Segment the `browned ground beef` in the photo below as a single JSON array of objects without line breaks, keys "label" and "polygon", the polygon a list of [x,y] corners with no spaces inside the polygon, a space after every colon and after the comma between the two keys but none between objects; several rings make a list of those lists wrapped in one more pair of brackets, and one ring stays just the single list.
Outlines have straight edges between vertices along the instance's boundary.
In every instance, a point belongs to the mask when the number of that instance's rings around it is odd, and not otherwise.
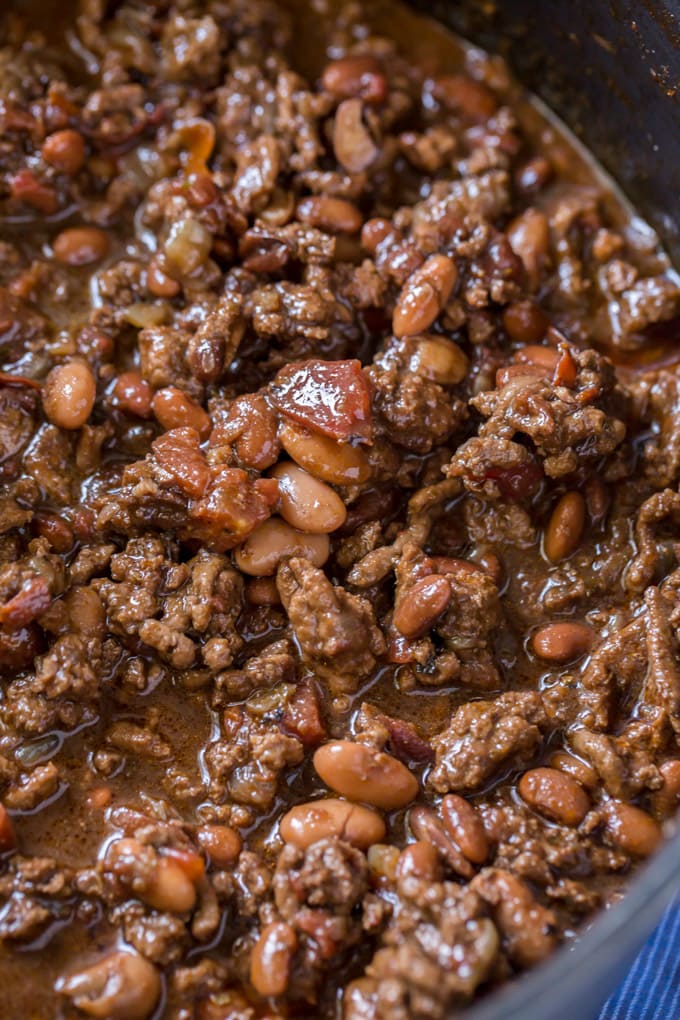
[{"label": "browned ground beef", "polygon": [[3,13],[0,77],[0,1015],[35,1019],[244,1020],[303,1017],[352,1020],[442,1020],[572,939],[583,919],[621,895],[633,867],[656,849],[680,802],[680,357],[676,351],[680,290],[663,252],[637,230],[599,177],[533,109],[499,60],[464,47],[394,4],[290,0],[82,0],[52,16],[40,2]]}]

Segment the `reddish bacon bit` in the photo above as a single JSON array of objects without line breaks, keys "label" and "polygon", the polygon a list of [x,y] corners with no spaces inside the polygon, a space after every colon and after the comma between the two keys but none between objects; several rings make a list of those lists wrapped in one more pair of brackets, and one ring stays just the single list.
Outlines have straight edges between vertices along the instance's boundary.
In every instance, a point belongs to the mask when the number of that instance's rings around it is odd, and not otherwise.
[{"label": "reddish bacon bit", "polygon": [[26,203],[46,215],[50,215],[56,212],[58,207],[57,195],[53,187],[42,183],[31,170],[24,168],[13,176],[10,183],[12,197]]},{"label": "reddish bacon bit", "polygon": [[202,879],[205,873],[205,860],[196,852],[188,849],[173,847],[166,847],[163,851],[163,855],[173,860],[180,868],[192,883],[197,883]]},{"label": "reddish bacon bit", "polygon": [[306,747],[317,746],[326,738],[327,734],[321,715],[317,691],[311,681],[303,681],[297,687],[290,699],[282,716],[280,724],[282,730],[286,733],[299,738]]},{"label": "reddish bacon bit", "polygon": [[152,443],[153,454],[158,466],[169,475],[169,482],[176,485],[191,497],[200,498],[206,490],[210,477],[210,470],[200,446],[200,436],[194,428],[176,428],[167,432]]},{"label": "reddish bacon bit", "polygon": [[0,385],[11,387],[24,388],[31,388],[38,391],[42,388],[40,383],[27,377],[14,375],[4,372],[0,372]]},{"label": "reddish bacon bit", "polygon": [[44,613],[51,603],[51,595],[47,583],[43,577],[36,576],[25,583],[21,590],[2,606],[0,606],[0,625],[11,631],[19,630],[40,617]]},{"label": "reddish bacon bit", "polygon": [[435,757],[432,747],[419,734],[414,725],[404,720],[380,714],[376,721],[383,724],[388,729],[390,748],[396,757],[403,761],[411,761],[421,763],[433,762]]},{"label": "reddish bacon bit", "polygon": [[577,367],[573,356],[566,344],[560,344],[560,357],[555,370],[553,380],[554,385],[559,385],[572,388],[576,382],[577,372]]},{"label": "reddish bacon bit", "polygon": [[0,630],[0,676],[5,671],[10,672],[28,668],[32,665],[34,658],[42,651],[42,642],[38,626],[33,624],[28,627],[10,632]]},{"label": "reddish bacon bit", "polygon": [[218,551],[223,551],[237,545],[256,527],[270,516],[278,498],[278,484],[275,479],[258,479],[252,482],[247,473],[241,469],[224,468],[215,476],[205,497],[191,506],[191,521],[187,529],[188,536],[205,542]]},{"label": "reddish bacon bit", "polygon": [[335,361],[309,361],[287,366],[279,372],[271,387],[271,400],[279,411],[303,426],[339,441],[347,441],[352,438],[368,440],[370,436],[370,389],[359,360]]},{"label": "reddish bacon bit", "polygon": [[537,463],[533,462],[517,466],[511,470],[505,470],[501,468],[490,468],[485,475],[495,481],[503,497],[521,503],[531,499],[536,495],[544,476],[541,467]]}]

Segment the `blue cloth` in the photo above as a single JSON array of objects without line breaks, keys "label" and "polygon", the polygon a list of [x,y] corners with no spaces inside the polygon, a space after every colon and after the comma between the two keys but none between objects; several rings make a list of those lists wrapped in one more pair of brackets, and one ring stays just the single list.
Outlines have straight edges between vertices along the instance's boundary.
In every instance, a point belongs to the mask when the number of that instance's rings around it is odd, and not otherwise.
[{"label": "blue cloth", "polygon": [[599,1020],[680,1020],[680,897],[667,910],[661,923],[644,947],[632,966],[628,975],[618,990],[607,1002],[600,1015]]}]

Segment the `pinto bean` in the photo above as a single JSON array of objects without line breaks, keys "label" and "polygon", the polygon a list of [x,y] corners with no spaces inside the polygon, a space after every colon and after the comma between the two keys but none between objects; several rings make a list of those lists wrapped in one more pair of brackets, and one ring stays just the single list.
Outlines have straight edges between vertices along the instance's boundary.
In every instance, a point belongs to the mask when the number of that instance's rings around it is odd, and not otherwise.
[{"label": "pinto bean", "polygon": [[553,623],[541,628],[532,636],[532,649],[538,657],[548,662],[560,664],[572,661],[584,655],[590,650],[595,636],[591,628],[584,624],[573,622]]},{"label": "pinto bean", "polygon": [[445,255],[436,254],[429,257],[422,266],[410,275],[403,287],[393,314],[393,330],[396,337],[411,336],[424,332],[429,328],[446,305],[456,284],[458,277],[458,271],[454,262]]},{"label": "pinto bean", "polygon": [[298,531],[280,518],[272,516],[251,533],[242,545],[235,550],[234,559],[240,570],[247,574],[258,577],[272,576],[283,558],[294,556],[302,556],[308,559],[316,566],[323,566],[330,554],[330,544],[327,534],[308,534]]},{"label": "pinto bean", "polygon": [[425,840],[419,840],[403,848],[399,858],[396,871],[397,879],[402,881],[407,878],[414,877],[432,881],[438,880],[441,876],[441,861],[434,844]]},{"label": "pinto bean", "polygon": [[179,294],[181,287],[179,283],[163,271],[156,260],[152,260],[147,269],[147,286],[152,295],[160,298],[169,299],[173,298]]},{"label": "pinto bean", "polygon": [[367,457],[361,448],[350,444],[337,442],[325,436],[315,433],[289,422],[284,422],[279,430],[279,438],[283,447],[292,459],[311,474],[327,482],[339,485],[347,485],[367,481],[371,474],[371,469]]},{"label": "pinto bean", "polygon": [[358,208],[352,203],[346,200],[327,196],[311,196],[299,201],[296,211],[297,218],[302,222],[332,233],[351,234],[358,233],[362,225],[362,216]]},{"label": "pinto bean", "polygon": [[332,789],[351,800],[362,801],[384,810],[391,810],[405,806],[417,796],[419,787],[417,779],[399,760],[388,754],[365,745],[346,740],[336,740],[319,747],[314,755],[314,766],[321,779]]},{"label": "pinto bean", "polygon": [[46,417],[53,424],[63,429],[74,430],[81,428],[87,421],[94,405],[96,394],[96,386],[93,374],[88,364],[81,360],[73,360],[54,367],[48,375],[43,388],[42,401]]},{"label": "pinto bean", "polygon": [[138,371],[130,371],[119,374],[113,388],[112,395],[116,406],[126,413],[145,419],[151,417],[153,392],[149,384]]},{"label": "pinto bean", "polygon": [[281,599],[274,577],[254,577],[246,582],[245,592],[248,602],[253,605],[264,606],[280,605]]},{"label": "pinto bean", "polygon": [[641,809],[621,801],[612,800],[607,806],[606,817],[606,827],[610,837],[617,846],[625,852],[633,856],[642,858],[650,856],[658,847],[662,840],[663,836],[660,826],[651,816]]},{"label": "pinto bean", "polygon": [[530,207],[513,220],[507,229],[507,237],[512,249],[521,259],[527,272],[531,287],[535,290],[539,284],[543,267],[547,260],[550,241],[550,233],[548,221],[546,215],[540,210]]},{"label": "pinto bean", "polygon": [[71,999],[75,1007],[86,1015],[104,1020],[146,1020],[153,1012],[161,995],[161,980],[156,968],[138,953],[118,951],[110,954],[87,968],[59,979],[55,986],[56,992]]},{"label": "pinto bean", "polygon": [[462,73],[440,75],[433,82],[432,93],[436,100],[447,108],[461,113],[472,120],[480,122],[488,120],[494,113],[498,104],[494,93],[485,85]]},{"label": "pinto bean", "polygon": [[370,104],[378,104],[384,101],[387,95],[387,82],[377,59],[369,54],[357,54],[338,59],[327,64],[321,76],[321,83],[323,88],[338,98],[359,98]]},{"label": "pinto bean", "polygon": [[501,388],[509,383],[521,378],[528,379],[545,378],[545,372],[541,367],[530,363],[523,364],[519,363],[505,366],[497,370],[495,378],[496,387]]},{"label": "pinto bean", "polygon": [[79,227],[65,229],[54,239],[52,247],[56,259],[60,262],[70,266],[77,267],[86,266],[101,260],[107,255],[110,247],[109,237],[105,231],[95,227]]},{"label": "pinto bean", "polygon": [[276,997],[284,994],[287,989],[292,962],[297,946],[297,938],[291,926],[284,922],[273,922],[263,929],[253,950],[250,966],[250,980],[256,991],[264,997]]},{"label": "pinto bean", "polygon": [[563,751],[559,751],[552,754],[549,761],[550,768],[557,769],[570,775],[586,789],[595,789],[599,783],[599,779],[594,769],[580,759],[569,753]]},{"label": "pinto bean", "polygon": [[409,816],[409,824],[412,831],[418,840],[428,842],[435,847],[442,860],[455,872],[465,878],[472,878],[473,870],[470,863],[459,848],[453,841],[440,820],[432,809],[424,806],[418,806],[411,809]]},{"label": "pinto bean", "polygon": [[333,131],[333,146],[336,158],[341,165],[351,174],[360,173],[373,163],[379,154],[379,150],[363,120],[363,104],[359,98],[350,98],[341,102],[336,112]]},{"label": "pinto bean", "polygon": [[535,344],[543,338],[550,323],[548,318],[541,308],[533,302],[528,300],[513,302],[504,309],[502,317],[503,325],[511,339],[524,344]]},{"label": "pinto bean", "polygon": [[572,554],[577,548],[581,540],[585,524],[585,501],[580,492],[571,491],[564,494],[556,504],[544,534],[544,546],[545,554],[551,562],[556,563]]},{"label": "pinto bean", "polygon": [[440,806],[440,812],[443,824],[445,829],[468,860],[475,864],[481,864],[488,859],[489,851],[489,842],[481,819],[473,807],[462,797],[456,794],[448,794],[443,799]]},{"label": "pinto bean", "polygon": [[213,864],[219,868],[227,868],[232,866],[238,858],[242,845],[241,837],[235,830],[225,825],[203,825],[197,829],[196,836],[201,846],[208,854]]},{"label": "pinto bean", "polygon": [[653,794],[651,800],[655,815],[662,819],[672,816],[680,805],[680,759],[670,759],[661,765],[659,771],[663,781],[663,786]]},{"label": "pinto bean", "polygon": [[419,579],[398,601],[393,616],[393,624],[401,634],[408,638],[420,637],[427,632],[446,609],[451,599],[451,584],[444,575],[432,574]]},{"label": "pinto bean", "polygon": [[279,463],[270,474],[279,482],[280,506],[280,514],[287,523],[298,530],[314,534],[330,533],[342,526],[347,516],[347,510],[341,498],[332,488],[292,462]]},{"label": "pinto bean", "polygon": [[534,810],[552,820],[570,826],[578,826],[590,809],[590,802],[587,794],[576,780],[564,772],[552,768],[540,767],[525,772],[518,783],[518,791],[523,800]]},{"label": "pinto bean", "polygon": [[469,363],[466,355],[456,343],[443,337],[433,334],[425,334],[420,337],[414,337],[415,350],[410,359],[409,367],[411,371],[442,385],[454,385],[462,381],[467,373]]},{"label": "pinto bean", "polygon": [[42,158],[50,165],[61,172],[71,176],[76,174],[83,166],[86,156],[86,149],[83,137],[80,133],[72,129],[64,129],[50,134],[45,140],[41,149]]},{"label": "pinto bean", "polygon": [[336,836],[362,850],[384,839],[386,830],[383,820],[375,811],[360,805],[334,798],[328,798],[297,805],[288,811],[281,820],[279,830],[284,841],[304,849],[321,839]]},{"label": "pinto bean", "polygon": [[196,901],[196,890],[193,882],[180,863],[168,856],[159,856],[156,871],[153,879],[147,887],[140,893],[140,897],[151,906],[159,911],[182,914],[192,910]]},{"label": "pinto bean", "polygon": [[37,535],[46,539],[54,550],[59,553],[66,553],[72,549],[75,539],[73,530],[69,524],[56,514],[45,511],[38,511],[33,515],[32,525]]},{"label": "pinto bean", "polygon": [[560,358],[559,352],[553,347],[544,346],[535,344],[528,344],[514,352],[515,359],[519,362],[534,365],[545,370],[546,376],[550,378],[553,374],[558,365]]},{"label": "pinto bean", "polygon": [[212,426],[211,419],[202,407],[180,389],[171,386],[157,391],[153,397],[152,408],[155,416],[161,426],[166,430],[188,427],[196,430],[203,440],[210,434]]}]

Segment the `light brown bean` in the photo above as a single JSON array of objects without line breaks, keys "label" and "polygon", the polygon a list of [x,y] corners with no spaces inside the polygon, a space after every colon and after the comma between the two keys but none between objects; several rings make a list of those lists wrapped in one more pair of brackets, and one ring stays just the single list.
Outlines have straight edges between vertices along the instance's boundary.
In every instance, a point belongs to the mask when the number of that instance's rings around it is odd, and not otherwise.
[{"label": "light brown bean", "polygon": [[493,114],[497,108],[498,102],[493,92],[484,83],[477,81],[466,74],[459,73],[441,75],[434,79],[432,91],[435,99],[449,109],[457,111],[472,120],[480,122],[488,120]]},{"label": "light brown bean", "polygon": [[182,914],[192,910],[196,902],[196,890],[193,883],[179,863],[167,856],[159,856],[157,866],[152,880],[140,894],[140,898],[155,909],[165,912]]},{"label": "light brown bean", "polygon": [[419,840],[403,848],[398,861],[396,871],[397,879],[402,881],[407,878],[414,877],[431,881],[435,881],[441,877],[441,861],[436,849],[429,841]]},{"label": "light brown bean", "polygon": [[180,284],[166,273],[161,268],[156,260],[152,260],[147,269],[147,286],[151,294],[159,298],[170,299],[178,295],[181,289]]},{"label": "light brown bean", "polygon": [[296,211],[297,218],[302,222],[332,233],[349,234],[355,234],[359,232],[362,226],[362,216],[358,208],[348,200],[322,195],[306,197],[298,203]]},{"label": "light brown bean", "polygon": [[680,808],[680,759],[669,759],[661,765],[659,771],[663,780],[663,786],[653,794],[651,799],[655,815],[663,820],[670,817]]},{"label": "light brown bean", "polygon": [[74,267],[86,266],[103,259],[108,253],[110,246],[109,236],[101,228],[91,227],[66,228],[53,240],[53,250],[55,257],[59,262]]},{"label": "light brown bean", "polygon": [[145,419],[151,417],[153,392],[149,384],[138,371],[128,371],[120,374],[117,378],[112,391],[113,398],[117,407],[124,412]]},{"label": "light brown bean", "polygon": [[542,269],[546,262],[550,243],[550,232],[547,217],[543,212],[531,206],[513,220],[507,229],[507,237],[512,249],[521,259],[525,267],[532,289],[536,289],[540,281]]},{"label": "light brown bean", "polygon": [[51,423],[63,429],[74,430],[81,428],[87,421],[94,405],[96,394],[96,386],[93,374],[89,366],[85,361],[73,360],[54,367],[48,375],[43,388],[42,398],[43,406],[46,416]]},{"label": "light brown bean", "polygon": [[384,810],[391,810],[405,806],[417,796],[419,787],[417,779],[399,760],[388,754],[365,745],[346,740],[336,740],[319,747],[314,755],[314,766],[319,776],[330,788],[352,800],[361,801]]},{"label": "light brown bean", "polygon": [[211,419],[202,407],[180,389],[171,386],[157,391],[153,397],[152,406],[154,414],[160,425],[168,431],[177,428],[189,427],[195,429],[203,440],[211,433],[212,426]]},{"label": "light brown bean", "polygon": [[562,664],[572,661],[586,654],[592,646],[595,636],[591,628],[584,624],[573,622],[563,622],[546,625],[534,633],[532,640],[532,648],[537,656],[547,662]]},{"label": "light brown bean", "polygon": [[430,256],[407,280],[398,299],[393,315],[393,330],[396,337],[412,336],[427,331],[446,305],[458,280],[458,271],[455,263],[445,255],[436,254]]},{"label": "light brown bean", "polygon": [[585,501],[580,492],[571,491],[565,493],[559,500],[554,509],[545,531],[544,540],[544,550],[547,557],[553,564],[572,555],[578,547],[582,537],[585,524]]},{"label": "light brown bean", "polygon": [[386,832],[385,824],[380,816],[374,811],[361,805],[335,798],[327,798],[296,805],[287,812],[281,820],[279,830],[283,840],[303,849],[323,838],[337,837],[362,850],[384,839]]},{"label": "light brown bean", "polygon": [[442,574],[432,574],[419,579],[397,602],[393,617],[393,623],[397,630],[405,637],[412,639],[422,636],[428,631],[446,609],[451,599],[451,586],[449,580]]},{"label": "light brown bean", "polygon": [[340,496],[329,486],[292,462],[279,463],[270,474],[279,482],[279,511],[284,520],[293,527],[301,531],[316,534],[330,533],[342,526],[347,516],[347,510]]},{"label": "light brown bean", "polygon": [[345,443],[339,443],[325,436],[313,433],[301,427],[285,421],[279,430],[279,438],[284,449],[294,461],[313,475],[329,483],[340,485],[348,485],[367,481],[371,474],[371,467],[365,454],[361,448]]},{"label": "light brown bean", "polygon": [[534,344],[527,344],[516,351],[514,356],[517,362],[535,365],[545,370],[546,374],[551,378],[560,360],[560,353],[556,348]]},{"label": "light brown bean", "polygon": [[523,774],[518,785],[518,791],[523,800],[534,810],[553,821],[569,826],[578,826],[590,808],[589,797],[579,783],[566,773],[552,768],[540,767],[528,771]]},{"label": "light brown bean", "polygon": [[513,363],[497,370],[495,378],[496,387],[501,388],[514,381],[520,379],[541,379],[545,378],[545,371],[539,366],[529,363],[523,364]]},{"label": "light brown bean", "polygon": [[440,806],[440,812],[444,828],[453,839],[466,858],[474,864],[482,864],[487,860],[489,853],[489,841],[481,819],[473,807],[462,797],[456,794],[448,794],[443,799]]},{"label": "light brown bean", "polygon": [[288,986],[291,965],[297,946],[297,938],[291,926],[284,922],[273,922],[265,927],[253,949],[250,965],[250,980],[256,991],[263,997],[276,997],[284,994]]},{"label": "light brown bean", "polygon": [[72,129],[63,129],[50,134],[43,143],[41,153],[43,159],[60,172],[69,175],[74,175],[82,168],[86,157],[86,149],[83,136],[78,132]]},{"label": "light brown bean", "polygon": [[377,59],[369,54],[358,54],[344,57],[329,63],[325,68],[321,77],[321,83],[324,89],[338,98],[360,98],[369,104],[379,104],[387,97],[387,82]]},{"label": "light brown bean", "polygon": [[138,953],[118,951],[110,954],[85,969],[60,978],[54,987],[58,993],[71,999],[76,1008],[86,1015],[104,1020],[146,1020],[153,1012],[161,995],[161,982],[158,970]]},{"label": "light brown bean", "polygon": [[526,300],[514,302],[503,310],[502,320],[505,329],[512,340],[526,344],[534,344],[543,339],[550,322],[547,316],[539,306],[531,301]]},{"label": "light brown bean", "polygon": [[552,754],[549,760],[550,768],[557,769],[570,775],[587,789],[595,789],[599,783],[599,777],[593,768],[582,760],[567,752],[563,751],[557,751]]},{"label": "light brown bean", "polygon": [[417,840],[428,842],[436,849],[442,860],[456,873],[465,878],[470,879],[473,875],[473,870],[469,861],[449,835],[442,822],[431,808],[420,805],[412,808],[409,814],[409,825]]},{"label": "light brown bean", "polygon": [[327,534],[309,534],[300,532],[278,517],[271,517],[256,529],[246,538],[245,542],[234,551],[235,562],[241,571],[254,577],[265,577],[275,575],[279,562],[284,558],[295,556],[302,556],[308,559],[316,566],[323,566],[330,554],[330,544]]},{"label": "light brown bean", "polygon": [[625,852],[633,856],[642,858],[650,856],[659,846],[663,837],[661,829],[657,822],[647,813],[639,808],[621,801],[610,801],[607,806],[606,817],[606,828],[611,838],[616,845]]},{"label": "light brown bean", "polygon": [[280,605],[281,599],[274,577],[254,577],[246,582],[245,592],[247,600],[253,605]]},{"label": "light brown bean", "polygon": [[230,826],[210,824],[201,826],[195,831],[199,843],[209,856],[212,863],[219,868],[231,867],[237,861],[242,845],[242,840],[238,833]]},{"label": "light brown bean", "polygon": [[422,337],[413,337],[414,351],[410,359],[409,370],[442,385],[454,385],[462,381],[467,373],[469,362],[467,357],[460,347],[455,342],[434,334],[424,334]]}]

